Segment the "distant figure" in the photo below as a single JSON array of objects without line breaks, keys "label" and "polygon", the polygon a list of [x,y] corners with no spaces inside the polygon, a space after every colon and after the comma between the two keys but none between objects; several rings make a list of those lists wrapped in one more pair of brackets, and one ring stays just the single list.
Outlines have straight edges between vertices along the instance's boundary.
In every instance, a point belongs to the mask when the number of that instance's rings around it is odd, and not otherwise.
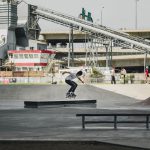
[{"label": "distant figure", "polygon": [[121,75],[123,75],[124,85],[125,83],[126,73],[127,73],[125,68],[122,68],[121,71]]},{"label": "distant figure", "polygon": [[2,44],[5,44],[6,39],[4,35],[1,35],[1,38]]},{"label": "distant figure", "polygon": [[113,65],[111,72],[111,84],[116,84],[115,75],[115,67]]},{"label": "distant figure", "polygon": [[82,77],[83,76],[85,75],[83,70],[81,70],[76,73],[74,73],[66,71],[62,73],[62,75],[67,74],[65,73],[70,74],[65,78],[65,82],[69,85],[71,86],[67,93],[66,94],[66,98],[76,97],[75,93],[74,93],[77,87],[78,86],[76,82],[72,81],[76,78],[79,79],[84,85],[84,81]]},{"label": "distant figure", "polygon": [[148,83],[149,71],[148,65],[147,67],[146,65],[145,74],[145,83]]}]

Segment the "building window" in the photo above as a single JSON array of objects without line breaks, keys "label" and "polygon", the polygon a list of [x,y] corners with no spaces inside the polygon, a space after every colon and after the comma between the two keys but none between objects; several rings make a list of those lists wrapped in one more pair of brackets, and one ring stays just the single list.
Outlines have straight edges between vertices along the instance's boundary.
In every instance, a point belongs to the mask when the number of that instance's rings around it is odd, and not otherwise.
[{"label": "building window", "polygon": [[42,53],[41,56],[41,58],[47,59],[48,58],[48,54]]},{"label": "building window", "polygon": [[28,54],[24,54],[24,58],[26,59],[29,58]]},{"label": "building window", "polygon": [[30,67],[29,69],[28,67],[29,71],[33,71],[33,68]]},{"label": "building window", "polygon": [[14,58],[17,59],[18,58],[18,54],[14,54]]},{"label": "building window", "polygon": [[26,67],[22,67],[22,71],[28,71],[28,68]]},{"label": "building window", "polygon": [[21,71],[21,69],[22,68],[18,67],[17,66],[16,71]]},{"label": "building window", "polygon": [[34,58],[38,58],[38,54],[34,54]]},{"label": "building window", "polygon": [[25,58],[23,56],[23,54],[19,54],[19,58],[21,59]]},{"label": "building window", "polygon": [[29,58],[33,58],[33,54],[29,54]]}]

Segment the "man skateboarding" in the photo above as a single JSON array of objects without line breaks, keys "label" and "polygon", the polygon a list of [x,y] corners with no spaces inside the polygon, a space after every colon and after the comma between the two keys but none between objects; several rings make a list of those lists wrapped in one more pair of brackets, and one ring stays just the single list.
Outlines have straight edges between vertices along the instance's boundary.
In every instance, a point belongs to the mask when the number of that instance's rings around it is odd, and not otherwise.
[{"label": "man skateboarding", "polygon": [[82,76],[84,76],[84,72],[85,71],[81,70],[76,73],[74,73],[66,71],[61,74],[65,75],[63,74],[70,74],[65,78],[65,82],[69,85],[71,86],[66,95],[66,98],[68,98],[71,97],[69,98],[74,97],[75,98],[76,97],[75,93],[74,93],[77,87],[78,86],[76,82],[72,81],[76,78],[82,82],[84,85],[84,82]]}]

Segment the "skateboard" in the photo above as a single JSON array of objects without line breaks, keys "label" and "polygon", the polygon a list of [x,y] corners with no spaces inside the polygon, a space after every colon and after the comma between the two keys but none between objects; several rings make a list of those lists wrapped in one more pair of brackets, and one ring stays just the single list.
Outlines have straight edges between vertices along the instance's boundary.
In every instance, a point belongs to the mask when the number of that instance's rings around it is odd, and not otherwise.
[{"label": "skateboard", "polygon": [[68,93],[66,94],[66,98],[72,99],[70,98],[76,98],[76,95],[73,93]]}]

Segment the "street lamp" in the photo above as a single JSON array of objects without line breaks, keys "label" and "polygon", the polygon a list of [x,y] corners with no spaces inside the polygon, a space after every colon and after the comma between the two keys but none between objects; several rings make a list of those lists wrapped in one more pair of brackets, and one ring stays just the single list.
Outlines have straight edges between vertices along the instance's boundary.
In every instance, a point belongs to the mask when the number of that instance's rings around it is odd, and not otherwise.
[{"label": "street lamp", "polygon": [[103,13],[104,5],[101,9],[101,24],[102,26],[103,18]]},{"label": "street lamp", "polygon": [[139,0],[135,0],[135,29],[137,29],[137,12],[138,10],[137,9],[137,5],[139,4],[137,4]]}]

